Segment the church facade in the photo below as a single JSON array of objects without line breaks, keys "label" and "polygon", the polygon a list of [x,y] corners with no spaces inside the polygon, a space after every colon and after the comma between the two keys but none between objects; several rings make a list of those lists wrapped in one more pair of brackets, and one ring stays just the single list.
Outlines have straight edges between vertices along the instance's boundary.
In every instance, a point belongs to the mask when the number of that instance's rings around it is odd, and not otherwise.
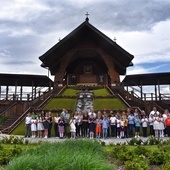
[{"label": "church facade", "polygon": [[120,81],[119,75],[126,75],[126,68],[133,65],[131,61],[134,57],[122,48],[115,42],[105,35],[95,27],[89,23],[89,18],[87,17],[85,21],[69,34],[61,40],[50,49],[46,53],[39,57],[42,62],[42,67],[46,67],[50,70],[51,74],[55,76],[54,82],[54,86],[63,85],[84,85],[88,84],[101,85],[114,85]]}]

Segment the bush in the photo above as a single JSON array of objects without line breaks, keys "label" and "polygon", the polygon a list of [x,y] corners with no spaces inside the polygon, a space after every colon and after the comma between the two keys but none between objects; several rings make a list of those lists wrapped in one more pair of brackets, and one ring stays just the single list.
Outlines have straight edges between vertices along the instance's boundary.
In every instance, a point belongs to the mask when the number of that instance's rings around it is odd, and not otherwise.
[{"label": "bush", "polygon": [[170,170],[170,162],[169,162],[164,165],[163,166],[163,170]]},{"label": "bush", "polygon": [[134,159],[130,161],[126,161],[125,164],[125,170],[149,170],[149,166],[147,162],[146,161],[139,158],[134,158]]},{"label": "bush", "polygon": [[159,165],[164,164],[165,160],[165,156],[164,152],[163,152],[159,150],[154,150],[150,152],[148,156],[149,159],[149,163],[152,165]]}]

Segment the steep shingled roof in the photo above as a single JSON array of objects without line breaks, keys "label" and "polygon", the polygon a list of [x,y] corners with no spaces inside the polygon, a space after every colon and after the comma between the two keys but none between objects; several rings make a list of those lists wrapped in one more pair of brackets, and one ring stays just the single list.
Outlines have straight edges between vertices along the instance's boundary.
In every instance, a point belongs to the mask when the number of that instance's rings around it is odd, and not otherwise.
[{"label": "steep shingled roof", "polygon": [[57,70],[53,70],[53,68],[56,68],[58,63],[60,62],[60,60],[64,54],[75,47],[78,43],[87,38],[94,42],[96,44],[112,57],[114,57],[114,60],[125,68],[133,65],[131,61],[135,57],[129,53],[108,37],[100,31],[97,29],[86,20],[69,34],[64,38],[61,40],[45,53],[41,56],[39,58],[42,62],[42,66],[44,67],[48,67],[52,74],[55,74],[55,72]]}]

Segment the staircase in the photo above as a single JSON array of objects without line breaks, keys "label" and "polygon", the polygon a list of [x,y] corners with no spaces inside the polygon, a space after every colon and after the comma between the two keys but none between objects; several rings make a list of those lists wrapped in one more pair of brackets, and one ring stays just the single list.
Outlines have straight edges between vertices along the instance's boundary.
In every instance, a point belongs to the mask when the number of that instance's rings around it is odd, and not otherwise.
[{"label": "staircase", "polygon": [[8,127],[12,125],[21,115],[22,114],[13,114],[11,115],[7,118],[8,119],[4,121],[0,126],[0,131],[5,134],[8,134]]},{"label": "staircase", "polygon": [[127,103],[126,105],[132,108],[136,108],[137,107],[141,109],[139,110],[145,110],[145,102],[135,97],[131,97],[131,94],[123,89],[121,88],[113,88],[115,87],[111,88],[112,92],[116,95],[122,100],[123,98],[123,102]]}]

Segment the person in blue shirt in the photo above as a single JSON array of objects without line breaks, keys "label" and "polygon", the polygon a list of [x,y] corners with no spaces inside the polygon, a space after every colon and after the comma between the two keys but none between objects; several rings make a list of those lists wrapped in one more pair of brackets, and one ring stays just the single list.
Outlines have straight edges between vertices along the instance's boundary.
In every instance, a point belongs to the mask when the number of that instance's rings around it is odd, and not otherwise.
[{"label": "person in blue shirt", "polygon": [[105,115],[102,121],[103,137],[103,139],[106,139],[107,137],[107,131],[109,122],[106,116]]},{"label": "person in blue shirt", "polygon": [[134,124],[135,118],[132,112],[131,112],[129,116],[128,117],[128,121],[129,133],[129,137],[133,137],[134,133]]},{"label": "person in blue shirt", "polygon": [[139,137],[140,127],[141,120],[140,119],[138,115],[136,115],[135,122],[135,138]]}]

